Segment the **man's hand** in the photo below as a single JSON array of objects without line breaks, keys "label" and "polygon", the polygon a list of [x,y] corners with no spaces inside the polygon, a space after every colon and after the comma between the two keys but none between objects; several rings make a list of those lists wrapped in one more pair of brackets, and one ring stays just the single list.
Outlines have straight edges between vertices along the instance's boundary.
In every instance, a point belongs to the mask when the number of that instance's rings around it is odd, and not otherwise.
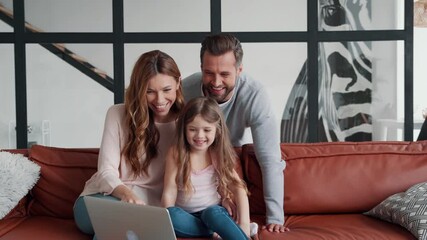
[{"label": "man's hand", "polygon": [[269,224],[267,225],[262,227],[262,229],[266,229],[270,232],[278,232],[282,233],[288,231],[289,231],[291,230],[283,225],[279,224]]}]

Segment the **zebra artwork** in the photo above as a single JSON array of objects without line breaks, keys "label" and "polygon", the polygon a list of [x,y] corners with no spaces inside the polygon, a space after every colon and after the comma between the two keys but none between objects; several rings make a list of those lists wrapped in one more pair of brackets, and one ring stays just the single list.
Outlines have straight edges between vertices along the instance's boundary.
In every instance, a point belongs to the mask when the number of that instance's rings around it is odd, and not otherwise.
[{"label": "zebra artwork", "polygon": [[[368,42],[321,42],[319,46],[318,66],[319,96],[319,110],[318,114],[319,132],[319,141],[370,141],[372,137],[371,96],[372,84],[371,47]],[[361,30],[370,28],[371,18],[370,3],[365,0],[319,0],[320,14],[319,27],[322,31]],[[303,65],[289,96],[283,113],[281,125],[281,142],[308,142],[307,91],[307,60]]]}]

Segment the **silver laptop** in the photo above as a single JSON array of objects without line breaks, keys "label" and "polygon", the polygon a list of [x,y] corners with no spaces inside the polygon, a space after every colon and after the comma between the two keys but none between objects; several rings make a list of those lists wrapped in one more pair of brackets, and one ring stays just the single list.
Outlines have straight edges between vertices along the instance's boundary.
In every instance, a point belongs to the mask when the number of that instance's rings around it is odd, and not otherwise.
[{"label": "silver laptop", "polygon": [[139,205],[87,196],[85,196],[84,199],[96,236],[98,240],[151,240],[155,239],[170,240],[176,240],[171,220],[168,212],[166,208]]}]

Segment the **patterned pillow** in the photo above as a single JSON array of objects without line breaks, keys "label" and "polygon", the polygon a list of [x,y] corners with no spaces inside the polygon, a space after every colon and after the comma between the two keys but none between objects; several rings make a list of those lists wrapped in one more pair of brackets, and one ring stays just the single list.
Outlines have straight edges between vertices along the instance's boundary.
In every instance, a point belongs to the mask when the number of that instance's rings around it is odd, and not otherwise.
[{"label": "patterned pillow", "polygon": [[419,183],[411,187],[405,192],[397,193],[389,197],[371,210],[365,213],[365,214],[382,219],[382,220],[397,224],[405,228],[409,231],[416,237],[419,239],[427,239],[427,181],[422,183]]}]

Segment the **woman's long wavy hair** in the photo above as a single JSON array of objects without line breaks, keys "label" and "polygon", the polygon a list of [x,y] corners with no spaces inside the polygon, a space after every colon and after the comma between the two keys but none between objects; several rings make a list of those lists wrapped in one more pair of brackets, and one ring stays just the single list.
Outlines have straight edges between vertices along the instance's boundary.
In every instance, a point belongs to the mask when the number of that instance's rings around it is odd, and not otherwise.
[{"label": "woman's long wavy hair", "polygon": [[182,184],[184,191],[187,196],[191,196],[194,190],[191,181],[191,166],[190,155],[191,147],[186,138],[186,126],[193,121],[196,116],[200,116],[206,121],[216,125],[216,133],[215,140],[209,148],[210,153],[213,157],[212,161],[218,176],[218,191],[221,197],[233,199],[233,193],[230,189],[230,186],[238,186],[243,188],[247,192],[246,184],[240,178],[233,175],[233,172],[237,156],[229,138],[229,133],[221,111],[216,101],[210,98],[203,97],[199,97],[191,100],[186,104],[177,121],[176,143],[178,172],[176,180],[177,184]]},{"label": "woman's long wavy hair", "polygon": [[[159,133],[154,122],[154,114],[148,106],[147,97],[148,81],[158,74],[162,74],[170,76],[174,78],[178,84],[176,95],[176,99],[170,110],[174,113],[178,114],[183,107],[184,103],[180,81],[181,74],[177,65],[171,56],[158,50],[154,50],[141,55],[135,64],[131,76],[130,83],[125,94],[125,123],[128,128],[128,132],[126,144],[122,150],[122,154],[131,166],[134,177],[144,174],[148,175],[148,167],[153,159],[157,156],[158,152],[157,146],[159,139]],[[146,157],[144,162],[140,162],[141,156],[145,153]]]}]

